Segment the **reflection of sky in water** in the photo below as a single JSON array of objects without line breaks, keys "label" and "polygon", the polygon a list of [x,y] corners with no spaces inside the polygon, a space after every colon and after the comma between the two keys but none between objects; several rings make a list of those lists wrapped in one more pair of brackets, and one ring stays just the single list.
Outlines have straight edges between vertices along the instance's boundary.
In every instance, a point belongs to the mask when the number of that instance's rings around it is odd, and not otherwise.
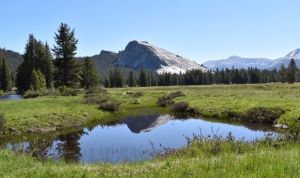
[{"label": "reflection of sky in water", "polygon": [[[113,126],[97,126],[91,130],[85,129],[79,133],[70,134],[58,137],[50,142],[49,146],[44,148],[42,152],[46,150],[46,157],[52,157],[56,159],[62,157],[66,159],[74,158],[75,160],[79,158],[81,162],[114,162],[134,161],[141,160],[150,159],[154,152],[160,151],[164,148],[180,148],[186,144],[186,137],[191,137],[195,134],[202,134],[202,136],[212,135],[213,133],[225,137],[226,137],[230,131],[234,137],[238,139],[244,138],[247,141],[249,141],[264,137],[267,132],[256,130],[258,131],[251,130],[243,126],[237,126],[228,124],[211,122],[198,119],[175,120],[171,117],[146,116],[138,118],[128,118],[121,124]],[[11,149],[14,147],[20,147],[24,150],[29,147],[30,143],[28,142],[22,142],[25,144],[8,144],[7,147]]]}]

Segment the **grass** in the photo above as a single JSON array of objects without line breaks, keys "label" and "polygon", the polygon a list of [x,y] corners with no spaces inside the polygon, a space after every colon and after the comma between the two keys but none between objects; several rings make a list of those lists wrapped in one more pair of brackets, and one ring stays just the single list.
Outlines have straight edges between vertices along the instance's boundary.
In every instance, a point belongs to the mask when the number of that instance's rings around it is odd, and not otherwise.
[{"label": "grass", "polygon": [[[263,107],[282,108],[286,111],[275,121],[293,127],[300,127],[300,83],[291,85],[287,84],[234,85],[188,86],[109,89],[109,97],[122,103],[120,112],[115,113],[105,112],[98,109],[98,105],[83,104],[82,100],[83,96],[42,97],[38,98],[18,101],[8,101],[0,102],[0,114],[3,113],[5,120],[5,129],[16,131],[20,133],[31,131],[43,131],[47,132],[47,128],[63,129],[71,126],[82,125],[92,122],[107,122],[126,115],[135,115],[147,112],[165,112],[166,108],[158,107],[156,102],[158,97],[177,91],[181,91],[186,95],[173,99],[177,102],[187,101],[190,106],[198,109],[203,116],[221,119],[229,117],[229,113],[246,113],[253,108]],[[267,144],[239,143],[231,145],[227,142],[213,142],[202,140],[198,142],[194,141],[188,146],[165,157],[158,157],[153,160],[136,163],[110,164],[92,164],[86,165],[49,160],[45,161],[38,160],[30,156],[5,150],[0,150],[0,177],[238,177],[298,177],[300,173],[300,144],[292,142],[271,145]],[[132,103],[133,97],[127,92],[134,93],[143,92],[143,95],[139,96],[139,104]]]},{"label": "grass", "polygon": [[[262,144],[255,146],[245,143],[243,146],[245,151],[240,153],[235,151],[235,149],[224,149],[216,154],[214,154],[206,149],[194,146],[190,146],[169,156],[148,161],[136,163],[128,163],[112,165],[113,164],[95,164],[83,165],[79,164],[50,161],[40,161],[32,157],[21,154],[16,154],[6,150],[0,150],[0,177],[238,177],[298,177],[300,173],[300,155],[299,144],[295,143],[289,143],[279,147],[273,147],[266,144]],[[228,142],[220,142],[221,146],[228,147]],[[211,146],[209,141],[203,144]]]},{"label": "grass", "polygon": [[[97,105],[91,105],[83,104],[82,100],[83,96],[42,97],[17,101],[6,101],[0,102],[0,114],[3,114],[5,119],[5,129],[7,133],[44,132],[63,129],[69,127],[87,124],[89,122],[96,121],[103,122],[113,117],[142,113],[152,110],[167,110],[163,108],[159,109],[156,102],[157,98],[171,92],[181,91],[186,95],[173,99],[177,102],[184,101],[188,102],[191,107],[197,108],[204,117],[225,118],[230,117],[230,113],[246,113],[249,109],[257,107],[278,107],[284,109],[286,112],[280,116],[276,122],[288,125],[291,127],[300,127],[300,83],[291,85],[289,84],[271,84],[249,85],[229,85],[193,86],[159,87],[135,88],[109,89],[109,96],[113,99],[121,103],[121,110],[117,113],[110,113],[99,110]],[[143,96],[139,96],[139,104],[132,103],[132,95],[126,93],[130,90],[133,93],[143,92]]]}]

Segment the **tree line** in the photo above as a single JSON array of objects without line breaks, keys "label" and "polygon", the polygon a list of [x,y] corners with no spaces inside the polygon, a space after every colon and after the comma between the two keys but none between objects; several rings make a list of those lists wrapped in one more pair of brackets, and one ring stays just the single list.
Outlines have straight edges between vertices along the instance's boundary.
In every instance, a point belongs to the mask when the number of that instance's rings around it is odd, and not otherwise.
[{"label": "tree line", "polygon": [[[142,68],[138,71],[133,70],[125,73],[119,68],[115,68],[110,70],[107,75],[100,80],[99,74],[90,58],[86,57],[82,62],[75,58],[76,54],[78,41],[75,36],[75,31],[66,24],[62,22],[54,36],[55,44],[51,49],[47,42],[43,42],[35,38],[33,34],[30,34],[27,42],[23,56],[24,60],[17,68],[16,80],[15,84],[18,90],[22,94],[29,90],[35,91],[61,87],[65,87],[76,88],[81,87],[88,88],[102,84],[106,87],[118,87],[131,86],[129,87],[139,86],[143,87],[150,86],[190,85],[228,84],[237,84],[279,82],[287,82],[291,83],[299,81],[300,77],[298,68],[293,58],[286,69],[283,64],[279,70],[261,70],[256,68],[240,69],[230,68],[232,69],[218,69],[214,71],[191,70],[184,73],[175,74],[169,73],[157,73],[152,71],[148,71]],[[0,55],[0,89],[6,91],[10,90],[13,84],[12,80],[12,76],[5,60]]]},{"label": "tree line", "polygon": [[283,64],[279,70],[275,69],[271,70],[266,69],[262,70],[256,68],[240,69],[230,68],[232,69],[217,69],[214,71],[203,71],[198,69],[190,70],[185,73],[174,74],[170,73],[162,73],[160,74],[142,69],[139,72],[135,71],[131,71],[127,74],[123,75],[121,71],[117,68],[110,71],[107,78],[105,78],[103,83],[105,87],[118,87],[131,86],[129,87],[139,86],[143,87],[150,86],[160,86],[183,85],[199,85],[222,84],[249,84],[268,83],[273,82],[292,83],[300,81],[300,72],[296,64],[294,59],[291,60],[287,68]]}]

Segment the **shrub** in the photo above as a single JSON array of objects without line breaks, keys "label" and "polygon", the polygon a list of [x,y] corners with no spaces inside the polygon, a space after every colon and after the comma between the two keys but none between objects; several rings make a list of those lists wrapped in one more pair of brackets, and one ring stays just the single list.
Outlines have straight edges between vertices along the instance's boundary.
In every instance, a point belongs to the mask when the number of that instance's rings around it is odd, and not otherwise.
[{"label": "shrub", "polygon": [[52,89],[48,89],[46,92],[46,95],[51,96],[61,96],[61,94],[59,90],[54,88],[50,88]]},{"label": "shrub", "polygon": [[99,105],[99,109],[104,110],[102,111],[107,111],[112,112],[119,111],[120,109],[120,103],[116,101],[108,101],[104,102]]},{"label": "shrub", "polygon": [[131,102],[131,104],[140,104],[141,103],[139,99],[138,98],[134,98]]},{"label": "shrub", "polygon": [[171,110],[176,113],[184,113],[188,110],[189,106],[189,104],[187,102],[183,101],[181,102],[180,102],[173,104]]},{"label": "shrub", "polygon": [[174,101],[167,96],[162,96],[158,98],[157,103],[158,105],[162,107],[166,107],[166,106],[174,104]]},{"label": "shrub", "polygon": [[5,122],[4,115],[2,114],[0,114],[0,130],[1,132],[4,128]]},{"label": "shrub", "polygon": [[273,124],[275,120],[279,119],[280,116],[285,113],[285,110],[283,108],[277,107],[255,107],[246,111],[245,115],[244,117],[250,121],[252,122],[265,123],[269,123]]},{"label": "shrub", "polygon": [[80,92],[78,90],[71,88],[69,88],[65,86],[61,86],[57,88],[61,94],[61,96],[78,96],[76,95]]},{"label": "shrub", "polygon": [[109,99],[109,97],[107,95],[107,91],[105,89],[98,87],[93,87],[95,88],[90,88],[86,90],[85,89],[85,94],[83,99],[83,103],[88,104],[100,104],[108,101]]},{"label": "shrub", "polygon": [[174,103],[173,99],[178,97],[185,96],[185,94],[181,91],[175,91],[177,92],[172,92],[167,95],[162,96],[158,98],[157,103],[159,106],[164,107],[168,106],[169,105],[173,105]]},{"label": "shrub", "polygon": [[91,94],[87,94],[89,95],[85,95],[83,101],[86,104],[100,104],[108,101],[109,99],[110,98],[106,95],[105,94],[101,95]]},{"label": "shrub", "polygon": [[35,98],[39,96],[40,96],[40,95],[39,91],[29,90],[25,92],[23,96],[25,99],[31,98]]},{"label": "shrub", "polygon": [[177,92],[172,92],[168,94],[168,97],[172,99],[183,96],[185,96],[185,94],[181,91],[175,91]]},{"label": "shrub", "polygon": [[4,91],[2,90],[0,90],[0,96],[3,96],[4,95]]},{"label": "shrub", "polygon": [[182,102],[174,103],[171,108],[172,112],[177,113],[175,114],[179,114],[190,115],[191,116],[200,114],[200,111],[196,108],[190,107],[188,102],[183,101]]},{"label": "shrub", "polygon": [[144,95],[144,93],[142,92],[134,92],[129,95],[132,96],[134,98],[138,98]]}]

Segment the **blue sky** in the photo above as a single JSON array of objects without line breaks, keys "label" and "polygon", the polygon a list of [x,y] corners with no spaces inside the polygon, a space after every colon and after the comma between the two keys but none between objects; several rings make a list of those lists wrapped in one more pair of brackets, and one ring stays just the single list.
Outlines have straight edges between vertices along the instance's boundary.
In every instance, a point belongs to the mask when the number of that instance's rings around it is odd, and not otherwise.
[{"label": "blue sky", "polygon": [[48,0],[1,0],[0,7],[1,24],[0,29],[0,46],[23,53],[25,44],[29,33],[33,33],[37,38],[53,45],[53,35],[62,21],[75,28],[76,35],[79,40],[78,49],[78,55],[83,56],[97,54],[103,49],[117,51],[124,49],[127,43],[132,40],[144,40],[201,63],[206,60],[227,58],[232,55],[237,55],[247,57],[261,57],[276,58],[284,55],[296,48],[300,48],[300,0],[294,0],[168,0]]}]

